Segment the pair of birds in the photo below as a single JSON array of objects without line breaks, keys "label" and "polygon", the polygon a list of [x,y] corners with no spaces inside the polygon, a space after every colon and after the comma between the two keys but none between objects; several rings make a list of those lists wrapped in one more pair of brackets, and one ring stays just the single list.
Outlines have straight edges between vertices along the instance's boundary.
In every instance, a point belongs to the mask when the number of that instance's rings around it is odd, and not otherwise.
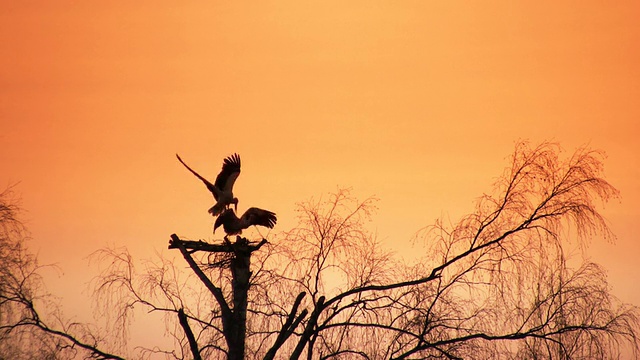
[{"label": "pair of birds", "polygon": [[[178,159],[188,170],[205,184],[207,188],[213,195],[216,202],[208,211],[212,216],[218,216],[214,225],[214,233],[217,228],[222,226],[227,235],[237,235],[242,233],[242,230],[252,226],[263,226],[269,228],[273,228],[277,220],[274,212],[254,207],[248,208],[240,218],[236,215],[238,200],[233,194],[233,186],[240,173],[241,165],[239,154],[234,154],[224,159],[222,169],[216,178],[215,183],[210,182],[192,169],[176,154]],[[234,205],[235,211],[229,206]]]}]

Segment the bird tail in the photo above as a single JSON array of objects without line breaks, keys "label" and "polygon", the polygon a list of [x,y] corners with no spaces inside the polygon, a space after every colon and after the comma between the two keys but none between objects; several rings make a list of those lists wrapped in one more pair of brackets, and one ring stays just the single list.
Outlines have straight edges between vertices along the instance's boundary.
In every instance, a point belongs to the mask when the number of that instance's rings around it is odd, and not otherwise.
[{"label": "bird tail", "polygon": [[208,211],[212,216],[219,216],[225,208],[224,204],[220,203],[216,203],[215,205],[211,207]]}]

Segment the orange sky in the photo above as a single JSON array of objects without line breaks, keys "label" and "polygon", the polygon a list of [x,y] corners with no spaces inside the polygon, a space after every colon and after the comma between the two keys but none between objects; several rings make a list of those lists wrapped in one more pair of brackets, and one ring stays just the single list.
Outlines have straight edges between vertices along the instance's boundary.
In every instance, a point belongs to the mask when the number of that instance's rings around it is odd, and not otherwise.
[{"label": "orange sky", "polygon": [[294,203],[349,185],[361,196],[375,195],[381,199],[373,227],[390,247],[403,251],[416,231],[444,215],[454,219],[472,210],[473,200],[489,190],[492,180],[501,173],[517,139],[558,141],[568,152],[585,143],[607,152],[607,179],[622,191],[622,202],[606,205],[604,212],[618,238],[615,245],[594,241],[586,255],[608,268],[614,295],[640,306],[639,226],[640,176],[640,5],[637,1],[513,2],[351,1],[241,3],[144,1],[81,2],[19,1],[0,4],[0,187],[19,182],[26,221],[34,237],[31,244],[43,263],[57,262],[65,275],[47,277],[51,292],[61,297],[69,316],[88,298],[83,285],[94,275],[95,268],[87,269],[87,254],[109,244],[128,247],[140,259],[158,252],[174,257],[166,248],[171,232],[193,238],[211,238],[210,195],[175,159],[176,151],[200,173],[214,179],[223,157],[237,151],[243,158],[243,172],[236,185],[241,210],[254,205],[275,210],[280,219],[276,231],[292,227]]}]

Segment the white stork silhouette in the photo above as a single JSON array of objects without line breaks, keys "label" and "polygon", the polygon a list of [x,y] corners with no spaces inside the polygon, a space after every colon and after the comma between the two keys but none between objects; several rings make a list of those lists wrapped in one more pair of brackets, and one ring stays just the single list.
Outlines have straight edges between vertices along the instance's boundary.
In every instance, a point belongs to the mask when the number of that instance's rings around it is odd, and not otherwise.
[{"label": "white stork silhouette", "polygon": [[192,169],[176,154],[177,159],[193,174],[204,183],[209,191],[213,194],[216,204],[207,211],[214,216],[220,215],[226,208],[233,204],[237,210],[238,199],[233,196],[233,186],[240,173],[241,162],[238,154],[234,154],[224,159],[222,169],[216,178],[215,184],[213,184]]},{"label": "white stork silhouette", "polygon": [[239,219],[233,210],[234,209],[226,209],[216,220],[214,226],[214,234],[216,229],[222,225],[224,230],[227,235],[237,235],[242,233],[242,230],[254,225],[263,226],[272,229],[276,223],[277,219],[274,212],[253,207],[247,210]]}]

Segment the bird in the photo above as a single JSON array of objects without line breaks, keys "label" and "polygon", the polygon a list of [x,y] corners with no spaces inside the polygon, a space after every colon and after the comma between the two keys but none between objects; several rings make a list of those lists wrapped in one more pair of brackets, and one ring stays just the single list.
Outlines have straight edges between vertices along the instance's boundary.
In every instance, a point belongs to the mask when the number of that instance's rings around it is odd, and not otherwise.
[{"label": "bird", "polygon": [[240,173],[241,166],[240,157],[236,152],[234,154],[224,159],[221,172],[217,175],[214,185],[188,166],[177,153],[176,155],[177,159],[193,174],[205,184],[207,188],[213,195],[216,202],[208,211],[211,215],[215,216],[219,215],[232,204],[234,205],[237,211],[238,199],[234,196],[232,191],[234,184]]},{"label": "bird", "polygon": [[276,214],[270,211],[254,207],[247,209],[239,219],[233,209],[227,209],[216,219],[213,232],[222,225],[224,230],[227,235],[238,235],[242,233],[242,230],[254,225],[260,225],[271,229],[275,226],[277,219]]}]

